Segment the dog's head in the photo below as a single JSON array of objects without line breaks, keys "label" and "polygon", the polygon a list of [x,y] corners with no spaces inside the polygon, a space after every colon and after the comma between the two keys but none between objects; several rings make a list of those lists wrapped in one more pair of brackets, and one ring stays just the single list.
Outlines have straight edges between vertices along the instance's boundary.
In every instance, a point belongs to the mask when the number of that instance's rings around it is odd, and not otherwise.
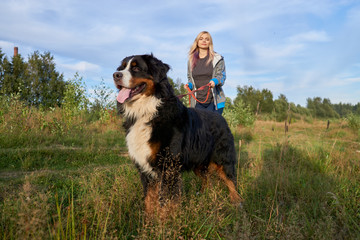
[{"label": "dog's head", "polygon": [[143,96],[158,95],[162,84],[169,85],[167,77],[167,73],[170,68],[169,66],[156,58],[152,55],[137,55],[124,58],[121,64],[113,75],[114,82],[116,87],[120,90],[117,99],[119,103],[131,102],[135,101],[139,99]]}]

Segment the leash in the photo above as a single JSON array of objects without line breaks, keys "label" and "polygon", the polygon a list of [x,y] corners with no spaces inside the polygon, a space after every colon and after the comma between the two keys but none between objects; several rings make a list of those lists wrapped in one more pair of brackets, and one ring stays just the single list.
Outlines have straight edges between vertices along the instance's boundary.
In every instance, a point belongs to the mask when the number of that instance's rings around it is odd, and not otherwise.
[{"label": "leash", "polygon": [[[189,107],[191,104],[191,97],[193,97],[197,102],[201,103],[205,103],[208,99],[210,92],[211,87],[210,89],[211,84],[209,83],[195,90],[191,91],[189,87],[187,85],[186,88],[188,92],[188,93],[180,95],[178,95],[179,100],[180,99],[184,97],[185,96],[189,95]],[[207,87],[209,87],[208,90],[206,98],[204,101],[200,101],[195,97],[194,93],[198,91],[200,91],[206,88]]]}]

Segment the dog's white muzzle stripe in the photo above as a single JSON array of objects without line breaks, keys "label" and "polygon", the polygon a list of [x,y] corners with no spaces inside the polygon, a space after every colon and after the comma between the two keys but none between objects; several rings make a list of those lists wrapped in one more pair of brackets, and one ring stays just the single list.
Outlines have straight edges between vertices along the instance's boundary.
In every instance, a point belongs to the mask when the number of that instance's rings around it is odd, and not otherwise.
[{"label": "dog's white muzzle stripe", "polygon": [[133,59],[133,57],[128,63],[125,69],[118,72],[122,73],[123,77],[122,75],[122,85],[123,87],[130,88],[130,82],[132,78],[131,72],[130,71],[131,63]]}]

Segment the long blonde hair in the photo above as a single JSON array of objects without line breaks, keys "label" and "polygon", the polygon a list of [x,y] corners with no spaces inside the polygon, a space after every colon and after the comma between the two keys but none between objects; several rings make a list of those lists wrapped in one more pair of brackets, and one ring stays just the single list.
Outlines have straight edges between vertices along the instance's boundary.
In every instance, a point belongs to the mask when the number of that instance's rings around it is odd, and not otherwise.
[{"label": "long blonde hair", "polygon": [[190,46],[189,57],[189,63],[192,69],[195,67],[196,63],[199,58],[199,51],[198,44],[200,37],[204,34],[208,34],[210,40],[208,52],[209,58],[207,62],[207,64],[211,63],[213,61],[215,53],[214,51],[213,42],[212,38],[209,32],[205,31],[203,31],[199,33],[195,39],[191,47]]}]

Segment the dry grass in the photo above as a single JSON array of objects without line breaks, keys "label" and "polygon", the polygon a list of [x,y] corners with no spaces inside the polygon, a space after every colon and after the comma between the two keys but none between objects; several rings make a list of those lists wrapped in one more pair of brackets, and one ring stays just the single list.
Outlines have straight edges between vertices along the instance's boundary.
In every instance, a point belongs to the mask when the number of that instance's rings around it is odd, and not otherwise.
[{"label": "dry grass", "polygon": [[7,127],[0,127],[0,238],[5,239],[328,239],[360,239],[360,152],[359,136],[341,121],[332,121],[328,130],[325,121],[315,121],[311,123],[300,121],[291,124],[285,134],[284,123],[257,120],[253,128],[240,128],[235,132],[236,144],[241,140],[241,146],[239,150],[238,189],[245,202],[242,208],[234,207],[229,201],[226,187],[215,178],[211,180],[211,187],[200,193],[201,181],[192,173],[185,173],[182,177],[183,189],[179,206],[165,221],[145,221],[142,187],[137,171],[127,156],[120,120],[113,116],[105,121],[88,122],[83,116],[72,120],[73,125],[69,129],[62,121],[63,116],[59,109],[45,113],[34,111],[27,118],[20,106],[17,112],[3,114]]}]

